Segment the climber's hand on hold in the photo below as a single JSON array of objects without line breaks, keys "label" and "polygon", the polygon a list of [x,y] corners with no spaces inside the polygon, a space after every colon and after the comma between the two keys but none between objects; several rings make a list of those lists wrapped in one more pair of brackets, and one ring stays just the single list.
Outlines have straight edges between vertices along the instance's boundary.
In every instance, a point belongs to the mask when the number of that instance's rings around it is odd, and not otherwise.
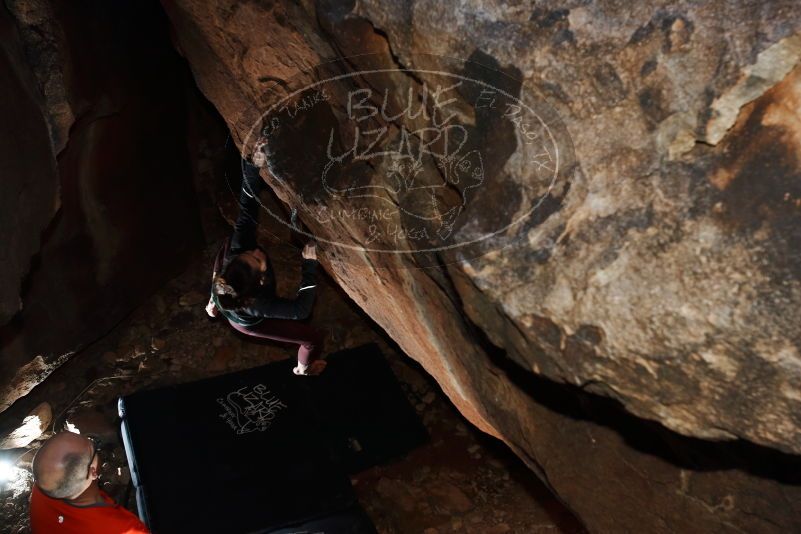
[{"label": "climber's hand on hold", "polygon": [[317,260],[316,249],[316,243],[313,241],[309,241],[311,242],[306,243],[302,251],[302,255],[303,259],[310,259]]},{"label": "climber's hand on hold", "polygon": [[253,165],[259,168],[263,167],[266,162],[266,155],[263,150],[263,148],[266,144],[266,139],[262,136],[257,139],[255,143],[253,152],[252,157],[252,161]]}]

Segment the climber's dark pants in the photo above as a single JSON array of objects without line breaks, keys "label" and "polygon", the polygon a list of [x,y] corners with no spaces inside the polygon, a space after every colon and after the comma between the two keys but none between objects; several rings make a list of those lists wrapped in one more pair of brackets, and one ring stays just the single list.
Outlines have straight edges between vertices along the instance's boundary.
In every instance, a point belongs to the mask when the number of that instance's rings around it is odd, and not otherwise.
[{"label": "climber's dark pants", "polygon": [[298,355],[298,362],[305,365],[318,358],[323,349],[324,337],[323,332],[307,324],[294,320],[266,318],[254,326],[245,326],[229,321],[233,328],[247,335],[260,338],[299,344]]}]

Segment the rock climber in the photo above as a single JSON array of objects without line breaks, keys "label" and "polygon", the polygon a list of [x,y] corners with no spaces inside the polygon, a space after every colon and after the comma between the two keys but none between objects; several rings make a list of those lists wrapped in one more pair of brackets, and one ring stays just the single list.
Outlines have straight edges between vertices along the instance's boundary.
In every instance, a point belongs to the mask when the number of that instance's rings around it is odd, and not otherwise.
[{"label": "rock climber", "polygon": [[264,249],[258,246],[256,233],[258,224],[259,203],[258,196],[264,186],[258,170],[267,162],[263,149],[265,141],[261,138],[256,142],[251,161],[243,157],[243,179],[239,199],[239,212],[232,236],[224,242],[216,257],[213,270],[211,296],[205,310],[212,317],[222,314],[234,329],[250,336],[298,344],[297,365],[292,371],[298,375],[316,375],[324,370],[326,362],[320,358],[324,337],[322,332],[301,321],[310,315],[315,296],[315,277],[318,264],[315,243],[307,243],[302,250],[301,283],[294,300],[276,296],[276,283],[271,263]]},{"label": "rock climber", "polygon": [[140,534],[149,532],[146,526],[132,513],[119,505],[106,493],[99,488],[98,479],[100,461],[96,440],[71,432],[61,432],[48,439],[37,452],[32,465],[34,480],[30,501],[30,521],[32,534]]}]

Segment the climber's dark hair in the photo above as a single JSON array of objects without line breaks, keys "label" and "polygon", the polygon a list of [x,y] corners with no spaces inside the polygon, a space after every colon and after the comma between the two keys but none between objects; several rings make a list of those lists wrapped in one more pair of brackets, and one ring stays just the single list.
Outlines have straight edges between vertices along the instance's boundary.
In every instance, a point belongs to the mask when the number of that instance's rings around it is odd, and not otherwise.
[{"label": "climber's dark hair", "polygon": [[214,282],[212,290],[216,296],[221,308],[227,310],[234,310],[248,304],[258,287],[261,274],[256,271],[238,255],[230,259]]}]

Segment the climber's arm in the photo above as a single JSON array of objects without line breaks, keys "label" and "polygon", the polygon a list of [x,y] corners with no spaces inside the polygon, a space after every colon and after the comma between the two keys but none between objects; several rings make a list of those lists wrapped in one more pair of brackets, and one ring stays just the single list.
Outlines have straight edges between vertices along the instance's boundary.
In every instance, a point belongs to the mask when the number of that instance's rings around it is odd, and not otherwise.
[{"label": "climber's arm", "polygon": [[309,317],[315,299],[316,273],[318,263],[316,259],[304,259],[301,268],[301,284],[294,299],[286,299],[278,297],[274,297],[267,299],[261,299],[243,309],[244,313],[251,316],[278,319],[302,320]]},{"label": "climber's arm", "polygon": [[[226,238],[223,243],[215,258],[212,276],[212,283],[222,269],[222,265],[228,248],[230,243],[230,238]],[[210,317],[216,317],[220,314],[214,302],[213,296],[210,297],[205,309],[207,313]]]},{"label": "climber's arm", "polygon": [[264,183],[259,174],[259,168],[243,158],[242,162],[243,178],[239,198],[239,211],[231,241],[231,253],[236,254],[255,249],[257,245],[257,239],[256,235],[258,223],[259,210],[260,206],[258,196],[264,187]]}]

